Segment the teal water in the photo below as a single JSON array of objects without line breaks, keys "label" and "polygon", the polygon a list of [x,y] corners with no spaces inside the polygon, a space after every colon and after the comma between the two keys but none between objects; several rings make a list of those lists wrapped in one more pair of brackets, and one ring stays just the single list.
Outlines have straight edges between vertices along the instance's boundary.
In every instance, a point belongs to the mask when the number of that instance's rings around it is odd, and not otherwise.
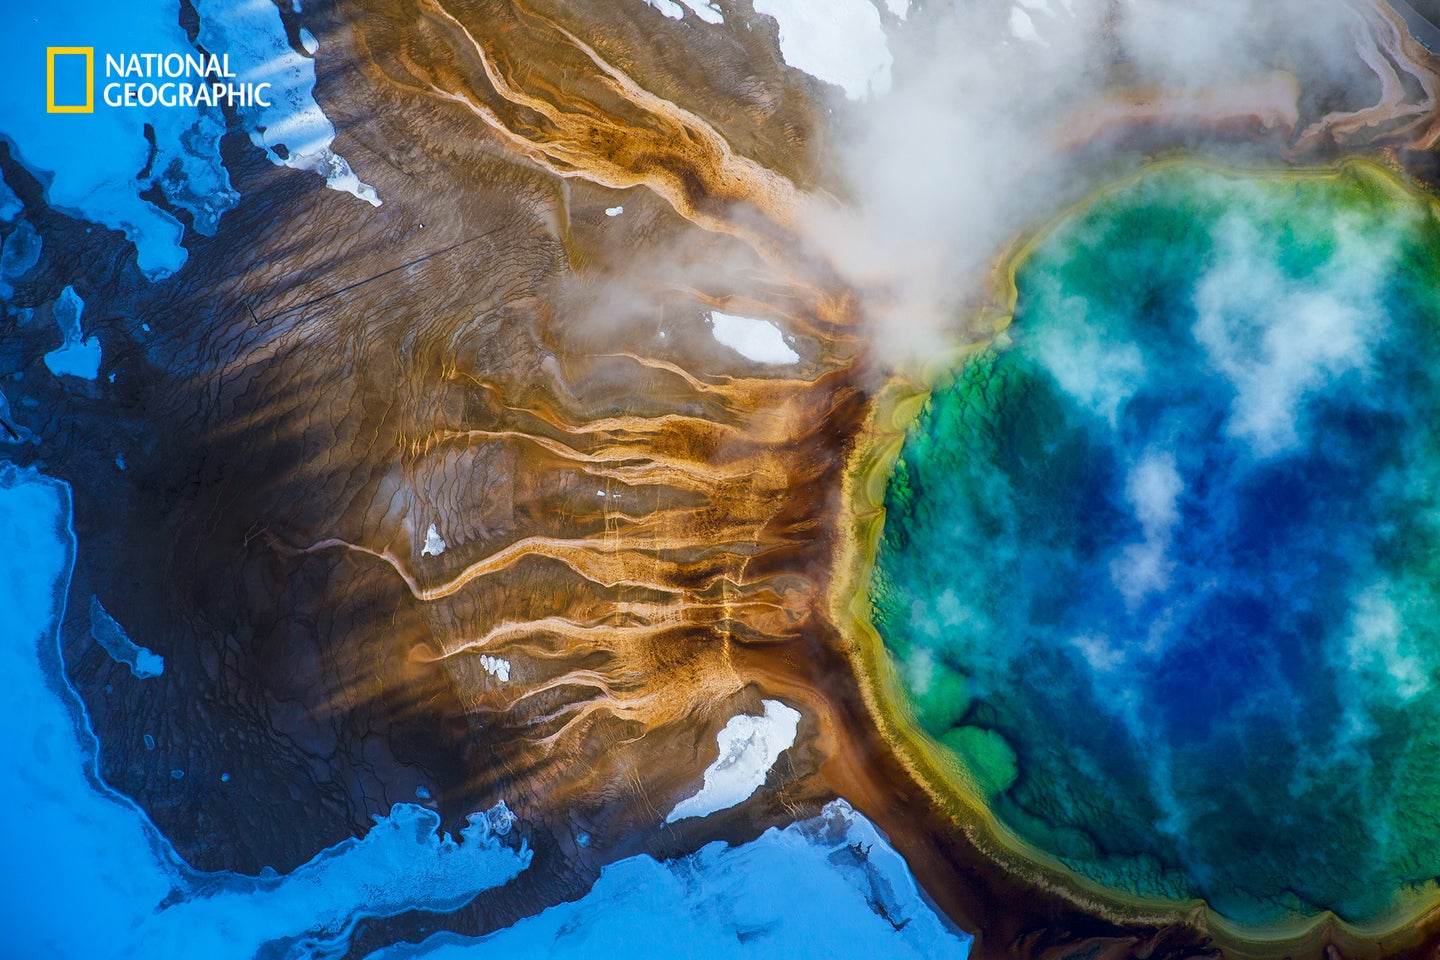
[{"label": "teal water", "polygon": [[908,433],[885,495],[886,519],[871,592],[874,620],[923,730],[957,755],[996,816],[1023,840],[1120,894],[1204,899],[1234,921],[1264,925],[1330,910],[1353,922],[1377,922],[1433,888],[1440,863],[1440,349],[1440,230],[1427,204],[1372,167],[1347,167],[1334,177],[1225,173],[1195,164],[1168,164],[1090,202],[1041,238],[1016,269],[1017,305],[1006,343],[987,348],[936,389]]}]

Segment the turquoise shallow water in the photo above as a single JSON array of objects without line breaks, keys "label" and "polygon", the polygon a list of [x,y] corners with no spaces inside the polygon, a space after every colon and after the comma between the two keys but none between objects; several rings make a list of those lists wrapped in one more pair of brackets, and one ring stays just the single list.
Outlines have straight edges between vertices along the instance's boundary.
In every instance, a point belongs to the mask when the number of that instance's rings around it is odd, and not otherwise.
[{"label": "turquoise shallow water", "polygon": [[1205,899],[1234,921],[1264,925],[1330,910],[1353,922],[1376,922],[1433,887],[1440,870],[1440,386],[1436,263],[1440,261],[1440,232],[1427,204],[1372,167],[1346,167],[1338,176],[1229,174],[1195,164],[1168,164],[1092,201],[1042,237],[1016,269],[1017,304],[1007,343],[984,350],[938,387],[909,431],[886,493],[886,520],[871,592],[874,618],[923,730],[957,754],[998,818],[1023,840],[1122,894]]}]

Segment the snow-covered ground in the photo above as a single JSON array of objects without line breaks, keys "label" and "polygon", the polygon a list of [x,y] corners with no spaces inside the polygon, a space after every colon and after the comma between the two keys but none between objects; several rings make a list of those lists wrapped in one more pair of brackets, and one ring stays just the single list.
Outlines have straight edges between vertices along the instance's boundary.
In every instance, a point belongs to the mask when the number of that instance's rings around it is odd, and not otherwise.
[{"label": "snow-covered ground", "polygon": [[447,548],[447,542],[440,536],[436,523],[431,523],[428,527],[424,543],[421,550],[421,556],[441,556]]},{"label": "snow-covered ground", "polygon": [[[177,271],[186,260],[181,222],[140,195],[157,186],[174,206],[188,210],[199,233],[213,234],[221,216],[239,202],[218,150],[225,123],[221,109],[202,107],[109,107],[103,101],[105,55],[140,52],[194,54],[174,0],[71,0],[27,6],[24,16],[9,17],[0,36],[0,57],[13,66],[0,90],[0,132],[13,144],[18,161],[45,183],[50,205],[122,232],[136,247],[138,267],[156,280]],[[335,130],[313,99],[314,62],[289,47],[277,8],[266,0],[210,0],[196,4],[201,16],[200,40],[212,54],[228,54],[238,82],[267,80],[273,84],[273,107],[240,110],[253,139],[275,163],[318,172],[332,186],[378,205],[380,199],[331,148]],[[54,45],[81,45],[94,47],[95,107],[92,113],[46,114],[46,47]],[[311,51],[319,46],[307,31],[301,41]],[[144,129],[147,123],[154,133],[154,157]],[[4,191],[0,191],[0,212],[9,208]]]},{"label": "snow-covered ground", "polygon": [[718,24],[724,21],[723,14],[716,5],[708,0],[689,0],[682,2],[675,0],[646,0],[647,3],[668,17],[679,20],[684,18],[688,10],[707,23]]},{"label": "snow-covered ground", "polygon": [[777,700],[764,700],[764,714],[758,717],[742,714],[732,718],[717,735],[718,757],[704,773],[703,786],[696,794],[680,802],[666,818],[667,822],[693,817],[702,817],[743,802],[764,784],[770,769],[783,751],[793,745],[800,717],[799,712]]},{"label": "snow-covered ground", "polygon": [[102,358],[102,351],[98,336],[84,337],[81,322],[84,306],[84,302],[71,286],[65,286],[54,307],[54,316],[62,337],[62,346],[45,354],[43,360],[49,370],[57,376],[68,375],[90,380],[96,379]]},{"label": "snow-covered ground", "polygon": [[[290,48],[278,9],[267,0],[249,0],[239,3],[228,0],[197,0],[196,6],[200,14],[200,43],[213,54],[229,53],[241,83],[271,83],[270,106],[238,107],[254,144],[264,149],[271,162],[320,174],[332,189],[352,194],[376,207],[382,203],[374,188],[360,181],[346,160],[331,149],[335,128],[313,99],[315,79],[314,61]],[[310,35],[307,45],[319,43]]]},{"label": "snow-covered ground", "polygon": [[710,315],[711,333],[717,341],[755,362],[771,364],[788,364],[797,362],[801,357],[786,342],[784,337],[777,325],[771,322],[712,311]]},{"label": "snow-covered ground", "polygon": [[[781,52],[786,64],[842,88],[848,98],[857,100],[884,93],[890,89],[892,60],[878,10],[869,0],[829,0],[821,4],[810,0],[754,0],[755,11],[774,17],[778,24]],[[894,12],[900,4],[895,3],[887,8]]]},{"label": "snow-covered ground", "polygon": [[[877,7],[868,0],[754,0],[755,12],[775,18],[779,27],[780,52],[786,64],[841,88],[849,99],[860,100],[885,93],[890,88],[892,60]],[[681,20],[690,12],[708,24],[723,24],[724,16],[717,3],[696,0],[645,0],[649,5],[672,19]],[[908,14],[910,0],[884,0],[886,11],[903,20]]]},{"label": "snow-covered ground", "polygon": [[164,658],[152,651],[133,642],[123,628],[105,609],[97,597],[92,596],[90,606],[90,630],[92,638],[100,645],[115,662],[126,664],[137,678],[146,679],[162,675],[164,668]]},{"label": "snow-covered ground", "polygon": [[794,960],[819,956],[831,960],[966,960],[972,939],[943,920],[922,896],[905,864],[875,827],[843,801],[834,801],[816,818],[769,831],[751,843],[733,847],[715,841],[689,857],[666,861],[639,856],[608,865],[589,894],[479,939],[440,933],[418,944],[392,947],[371,955],[370,960],[480,960],[508,957],[608,960],[619,957],[691,957],[709,960]]},{"label": "snow-covered ground", "polygon": [[96,774],[96,743],[86,713],[60,668],[56,626],[62,621],[75,549],[68,485],[0,461],[0,648],[0,673],[7,687],[0,709],[0,793],[7,805],[0,823],[0,922],[7,956],[88,960],[96,958],[251,960],[258,955],[315,960],[340,954],[357,919],[418,910],[453,910],[484,889],[506,883],[529,865],[530,851],[501,842],[514,820],[503,806],[471,817],[459,841],[438,833],[439,815],[416,804],[398,804],[362,838],[332,846],[289,874],[254,877],[228,873],[202,874],[189,869],[134,803],[106,788]]},{"label": "snow-covered ground", "polygon": [[480,662],[486,673],[502,682],[508,682],[510,678],[511,664],[509,660],[491,656],[487,654],[480,657]]},{"label": "snow-covered ground", "polygon": [[[10,66],[0,90],[0,131],[14,144],[19,161],[43,180],[53,174],[46,191],[50,204],[122,232],[136,246],[139,269],[156,278],[178,270],[187,256],[180,244],[183,228],[175,218],[139,196],[159,184],[171,201],[195,214],[196,228],[206,233],[239,198],[232,190],[217,147],[224,116],[217,110],[162,108],[106,108],[97,89],[93,114],[46,114],[46,46],[81,44],[95,47],[95,86],[102,89],[104,52],[195,52],[179,24],[178,5],[172,0],[128,0],[124,4],[98,0],[29,4],[21,16],[9,16],[0,37],[0,55]],[[152,160],[143,126],[153,127],[157,153]]]}]

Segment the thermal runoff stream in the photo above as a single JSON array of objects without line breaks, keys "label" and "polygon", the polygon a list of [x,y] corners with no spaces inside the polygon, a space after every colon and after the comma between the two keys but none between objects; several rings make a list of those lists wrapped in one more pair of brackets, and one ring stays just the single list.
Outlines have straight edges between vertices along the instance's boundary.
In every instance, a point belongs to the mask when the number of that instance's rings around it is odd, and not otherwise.
[{"label": "thermal runoff stream", "polygon": [[1013,837],[1125,900],[1204,900],[1244,927],[1289,925],[1327,910],[1358,926],[1386,925],[1433,902],[1440,865],[1440,419],[1440,232],[1433,205],[1372,164],[1348,164],[1333,172],[1242,172],[1171,161],[1085,201],[1016,256],[1014,318],[1002,334],[943,378],[908,429],[884,496],[886,515],[870,592],[873,619],[919,727],[954,758],[959,788],[975,792]]}]

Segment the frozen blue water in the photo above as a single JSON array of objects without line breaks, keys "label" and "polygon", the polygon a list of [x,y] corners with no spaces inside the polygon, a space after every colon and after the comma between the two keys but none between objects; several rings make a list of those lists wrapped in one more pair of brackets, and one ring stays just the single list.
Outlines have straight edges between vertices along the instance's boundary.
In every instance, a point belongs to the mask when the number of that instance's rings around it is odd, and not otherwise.
[{"label": "frozen blue water", "polygon": [[[0,86],[0,135],[11,143],[20,162],[44,184],[52,207],[121,231],[136,247],[138,268],[154,280],[175,272],[186,262],[182,222],[141,195],[157,186],[171,205],[190,212],[195,230],[213,235],[223,214],[240,202],[221,159],[219,144],[226,125],[219,107],[109,106],[104,99],[105,84],[121,79],[105,75],[106,54],[196,54],[180,24],[180,4],[174,0],[131,0],[123,4],[97,0],[35,5],[22,17],[10,17],[0,35],[0,56],[12,65],[7,84]],[[319,173],[330,186],[379,206],[380,199],[330,147],[336,131],[313,99],[314,61],[290,48],[277,7],[265,0],[242,2],[199,0],[200,42],[210,54],[227,55],[237,83],[269,82],[271,106],[236,107],[252,140],[274,163]],[[50,46],[94,47],[94,111],[76,114],[46,113],[46,49]],[[9,190],[0,186],[0,221],[14,217]],[[308,30],[301,37],[311,53],[319,44]],[[153,133],[154,152],[144,129],[148,124]],[[56,72],[71,65],[61,58]]]},{"label": "frozen blue water", "polygon": [[137,678],[145,679],[162,675],[164,668],[164,658],[152,651],[133,642],[123,628],[105,609],[97,597],[92,596],[90,606],[90,630],[92,638],[102,647],[115,662],[126,664]]},{"label": "frozen blue water", "polygon": [[71,286],[66,286],[55,304],[54,315],[63,339],[62,346],[44,355],[44,362],[54,375],[69,375],[91,380],[97,377],[102,356],[102,351],[98,337],[84,338],[80,321],[83,313],[84,302]]},{"label": "frozen blue water", "polygon": [[[194,52],[179,24],[179,4],[173,0],[129,0],[124,4],[95,0],[73,0],[28,6],[24,16],[9,16],[0,37],[0,55],[10,67],[0,91],[0,133],[12,144],[21,163],[45,184],[51,206],[121,231],[136,247],[138,265],[147,275],[158,278],[174,272],[185,262],[182,225],[173,216],[141,198],[141,193],[158,184],[173,204],[191,210],[197,231],[212,232],[220,214],[237,203],[217,148],[224,121],[220,111],[173,108],[110,108],[101,103],[104,55],[126,52]],[[46,51],[48,46],[89,46],[95,49],[96,107],[92,114],[47,114],[46,109]],[[157,151],[153,158],[143,129],[147,123],[153,127]]]},{"label": "frozen blue water", "polygon": [[0,702],[0,848],[5,851],[0,879],[0,927],[6,956],[96,960],[103,958],[239,960],[256,956],[297,958],[333,956],[360,917],[393,915],[410,909],[453,910],[486,888],[506,883],[529,865],[530,851],[502,842],[513,820],[503,807],[472,817],[458,840],[438,834],[438,815],[414,804],[398,804],[363,837],[336,845],[287,875],[203,874],[187,866],[134,803],[108,789],[96,774],[97,745],[84,710],[60,668],[57,627],[63,616],[75,551],[68,485],[0,461],[0,676],[6,677],[6,695]]},{"label": "frozen blue water", "polygon": [[[457,839],[438,833],[439,815],[415,804],[398,804],[363,837],[338,844],[286,875],[201,874],[188,866],[133,802],[109,789],[97,776],[98,743],[61,667],[58,643],[76,548],[68,485],[0,461],[0,673],[8,682],[0,720],[0,842],[7,869],[0,871],[0,925],[6,949],[16,956],[71,958],[321,958],[341,953],[358,919],[420,909],[441,912],[457,908],[483,890],[506,883],[529,865],[530,852],[505,841],[514,819],[503,805],[472,817]],[[838,800],[821,815],[735,848],[716,842],[687,857],[661,862],[643,855],[608,866],[590,894],[479,940],[448,935],[375,953],[376,960],[454,959],[496,956],[608,957],[636,951],[710,957],[967,957],[970,940],[940,917],[921,894],[903,861],[869,822]],[[94,597],[89,610],[92,636],[139,676],[160,674],[164,661],[132,641]],[[186,777],[178,767],[156,776]]]},{"label": "frozen blue water", "polygon": [[[352,194],[376,207],[382,204],[374,188],[361,182],[346,160],[331,149],[336,130],[314,100],[315,73],[313,60],[296,52],[289,44],[278,9],[270,2],[233,3],[226,0],[197,0],[195,5],[201,17],[200,43],[212,53],[228,52],[241,82],[270,83],[269,106],[253,105],[238,108],[254,144],[264,150],[271,162],[321,174],[331,188]],[[318,50],[318,41],[306,30],[300,36],[311,56]]]},{"label": "frozen blue water", "polygon": [[509,957],[597,960],[633,956],[794,960],[798,958],[916,958],[965,960],[972,940],[942,919],[920,893],[906,865],[875,827],[842,801],[834,801],[817,818],[768,831],[752,843],[731,847],[718,841],[687,857],[663,862],[643,855],[608,865],[589,894],[577,901],[558,906],[480,939],[440,933],[418,944],[391,947],[371,955],[370,960],[481,960]]},{"label": "frozen blue water", "polygon": [[[75,551],[68,485],[0,462],[0,675],[7,677],[0,755],[0,837],[7,869],[0,873],[0,926],[10,955],[55,958],[320,958],[341,951],[357,919],[419,909],[442,911],[457,908],[482,890],[506,883],[529,865],[530,851],[503,843],[514,821],[503,805],[472,819],[458,841],[437,833],[438,815],[414,804],[399,804],[364,837],[338,844],[287,875],[202,874],[189,868],[132,802],[108,789],[95,775],[97,745],[83,707],[62,675],[57,644]],[[924,899],[902,860],[869,822],[838,800],[817,817],[734,848],[715,842],[691,856],[661,863],[642,855],[609,866],[589,895],[479,940],[447,935],[375,954],[376,960],[462,960],[494,956],[608,957],[637,952],[706,957],[967,957],[970,939],[943,921]]]}]

